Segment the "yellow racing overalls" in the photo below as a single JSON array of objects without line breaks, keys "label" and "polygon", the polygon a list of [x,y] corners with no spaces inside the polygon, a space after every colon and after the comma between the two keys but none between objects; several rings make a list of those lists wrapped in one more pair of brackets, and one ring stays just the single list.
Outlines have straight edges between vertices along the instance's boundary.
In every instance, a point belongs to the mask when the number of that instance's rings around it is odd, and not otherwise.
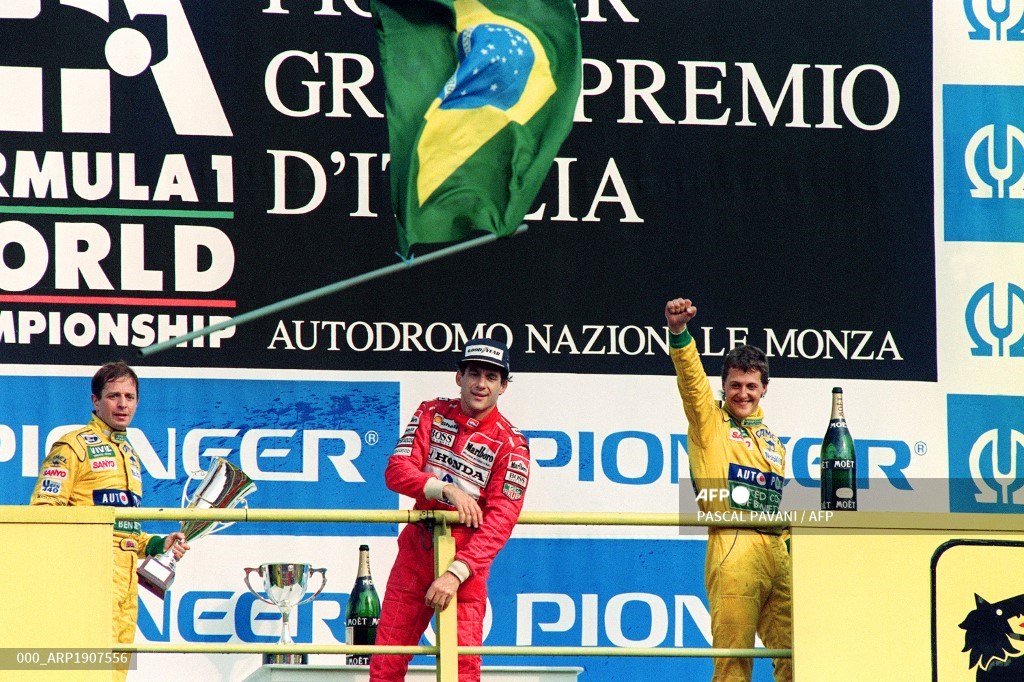
[{"label": "yellow racing overalls", "polygon": [[[141,461],[124,431],[114,431],[94,413],[88,425],[66,434],[54,444],[43,464],[30,504],[60,506],[103,506],[140,507],[142,494]],[[163,552],[164,538],[143,533],[139,522],[117,521],[114,526],[113,545],[114,572],[113,577],[113,642],[133,643],[138,611],[136,566],[139,557]],[[113,680],[123,680],[127,675],[127,666],[114,668]]]},{"label": "yellow racing overalls", "polygon": [[[785,469],[785,447],[764,423],[762,409],[738,422],[714,396],[692,336],[685,329],[680,335],[670,334],[670,354],[676,370],[677,384],[689,426],[687,447],[691,476],[699,508],[704,512],[744,512],[777,513],[781,499]],[[712,625],[713,647],[754,648],[755,631],[767,648],[792,648],[792,591],[790,558],[783,533],[776,529],[709,528],[705,575]],[[752,659],[716,658],[713,682],[749,682],[752,672]],[[773,659],[776,682],[792,681],[792,664],[790,658]]]}]

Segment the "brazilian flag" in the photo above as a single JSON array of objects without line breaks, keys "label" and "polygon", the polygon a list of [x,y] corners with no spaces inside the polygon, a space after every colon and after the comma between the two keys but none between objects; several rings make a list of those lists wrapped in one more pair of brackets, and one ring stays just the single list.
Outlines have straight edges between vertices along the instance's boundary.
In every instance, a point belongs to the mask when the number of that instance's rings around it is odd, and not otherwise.
[{"label": "brazilian flag", "polygon": [[371,7],[378,31],[391,153],[392,201],[398,223],[399,247],[405,257],[413,244],[461,241],[475,228],[506,236],[514,232],[529,209],[571,125],[581,85],[581,54],[579,25],[573,0],[372,0]]}]

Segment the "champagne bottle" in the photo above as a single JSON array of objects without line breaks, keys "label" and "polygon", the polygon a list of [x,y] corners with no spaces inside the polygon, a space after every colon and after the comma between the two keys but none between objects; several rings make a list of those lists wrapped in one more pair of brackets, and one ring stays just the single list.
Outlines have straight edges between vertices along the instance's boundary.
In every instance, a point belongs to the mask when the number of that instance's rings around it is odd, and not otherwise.
[{"label": "champagne bottle", "polygon": [[832,390],[832,410],[828,427],[822,442],[820,459],[821,465],[821,509],[830,511],[841,510],[857,510],[856,454],[853,440],[848,428],[843,409],[843,393],[841,388],[837,387]]},{"label": "champagne bottle", "polygon": [[[346,612],[346,643],[352,645],[371,645],[375,643],[377,628],[381,611],[380,601],[371,576],[368,545],[360,545],[359,550],[359,565],[355,584],[347,603]],[[350,665],[368,665],[370,658],[369,654],[346,655],[346,663]]]}]

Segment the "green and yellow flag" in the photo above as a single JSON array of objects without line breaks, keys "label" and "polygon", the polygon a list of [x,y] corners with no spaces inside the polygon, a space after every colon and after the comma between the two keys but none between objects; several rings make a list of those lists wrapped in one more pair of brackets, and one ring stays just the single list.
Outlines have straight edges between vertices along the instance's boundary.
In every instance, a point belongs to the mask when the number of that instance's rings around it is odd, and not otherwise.
[{"label": "green and yellow flag", "polygon": [[573,0],[374,0],[370,3],[378,31],[390,139],[392,199],[397,219],[400,251],[406,257],[412,244],[460,241],[476,228],[506,237],[521,224],[571,127],[581,84],[581,54],[579,25]]}]

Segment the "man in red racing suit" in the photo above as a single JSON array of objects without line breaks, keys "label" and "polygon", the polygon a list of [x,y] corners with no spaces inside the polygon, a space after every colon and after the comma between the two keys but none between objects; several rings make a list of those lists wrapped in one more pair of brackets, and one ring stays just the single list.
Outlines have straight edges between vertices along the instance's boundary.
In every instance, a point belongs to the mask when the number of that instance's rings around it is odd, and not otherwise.
[{"label": "man in red racing suit", "polygon": [[[496,402],[508,385],[508,349],[500,343],[486,339],[474,339],[467,344],[455,379],[462,393],[458,400],[441,398],[421,403],[390,458],[385,476],[388,489],[416,499],[414,509],[458,511],[461,524],[453,528],[456,550],[455,559],[445,572],[435,579],[431,530],[422,524],[408,524],[398,538],[399,552],[387,583],[375,644],[381,645],[417,645],[435,611],[445,609],[457,591],[458,644],[462,646],[481,645],[490,564],[508,539],[517,521],[528,481],[530,457],[526,439],[497,411]],[[411,656],[378,654],[371,657],[370,680],[376,682],[404,680]],[[480,656],[459,656],[459,682],[472,682],[480,679]]]}]

